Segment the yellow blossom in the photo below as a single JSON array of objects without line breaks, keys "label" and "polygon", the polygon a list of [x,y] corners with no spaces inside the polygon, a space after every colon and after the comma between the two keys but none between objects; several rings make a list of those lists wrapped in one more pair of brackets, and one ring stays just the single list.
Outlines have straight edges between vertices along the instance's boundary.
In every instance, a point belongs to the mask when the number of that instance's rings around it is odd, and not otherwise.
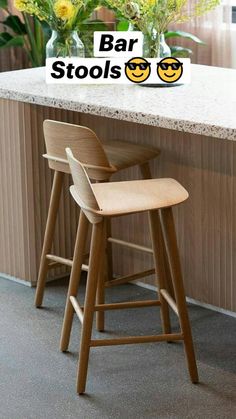
[{"label": "yellow blossom", "polygon": [[64,20],[70,20],[74,15],[76,10],[74,6],[71,2],[70,0],[57,0],[54,5],[54,10],[56,17],[61,19]]},{"label": "yellow blossom", "polygon": [[14,5],[18,10],[23,12],[23,10],[24,12],[26,8],[26,4],[25,0],[14,0]]}]

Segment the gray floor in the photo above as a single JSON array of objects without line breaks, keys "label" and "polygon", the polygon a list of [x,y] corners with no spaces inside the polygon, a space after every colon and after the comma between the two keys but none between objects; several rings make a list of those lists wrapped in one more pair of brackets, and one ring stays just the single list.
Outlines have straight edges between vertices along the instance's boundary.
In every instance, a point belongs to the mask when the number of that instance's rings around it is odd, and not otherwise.
[{"label": "gray floor", "polygon": [[[190,383],[186,369],[183,348],[181,343],[168,344],[164,343],[95,348],[91,352],[87,390],[87,394],[79,397],[75,392],[75,380],[80,327],[79,322],[75,320],[69,354],[61,354],[58,347],[66,290],[66,281],[61,281],[47,287],[44,309],[36,310],[33,306],[34,289],[1,279],[0,287],[0,419],[64,419],[68,418],[93,419],[120,418],[124,419],[141,418],[183,419],[236,418],[236,319],[194,306],[189,308],[194,336],[201,384],[195,386]],[[108,335],[127,333],[153,333],[160,332],[160,323],[157,308],[111,312],[107,314],[107,325]],[[153,297],[156,293],[129,285],[109,290],[109,301]]]}]

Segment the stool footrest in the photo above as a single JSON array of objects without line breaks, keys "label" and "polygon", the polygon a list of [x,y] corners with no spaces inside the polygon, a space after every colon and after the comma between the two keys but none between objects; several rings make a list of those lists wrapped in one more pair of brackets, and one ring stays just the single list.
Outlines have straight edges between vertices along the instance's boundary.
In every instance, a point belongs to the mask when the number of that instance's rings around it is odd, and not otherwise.
[{"label": "stool footrest", "polygon": [[77,297],[71,296],[70,297],[70,301],[79,319],[82,325],[83,323],[84,316],[83,309],[80,305],[76,298]]},{"label": "stool footrest", "polygon": [[129,242],[122,240],[111,237],[110,236],[107,240],[112,243],[126,247],[134,249],[140,251],[146,252],[152,254],[153,254],[153,249],[145,246],[134,244],[136,243]]},{"label": "stool footrest", "polygon": [[95,311],[116,310],[119,310],[127,308],[149,307],[161,306],[161,302],[158,300],[145,300],[143,301],[129,301],[121,303],[101,304],[96,305],[94,308]]},{"label": "stool footrest", "polygon": [[108,287],[116,286],[119,285],[135,280],[148,276],[155,274],[155,268],[140,272],[139,272],[135,274],[132,274],[120,277],[119,278],[108,281],[105,282],[105,286]]},{"label": "stool footrest", "polygon": [[91,340],[90,343],[90,347],[107,346],[119,345],[128,344],[149,343],[153,342],[172,341],[177,341],[185,339],[182,333],[177,333],[175,334],[166,334],[158,335],[136,336],[131,336],[118,338],[110,339],[99,339]]},{"label": "stool footrest", "polygon": [[123,309],[136,308],[143,307],[160,306],[161,304],[159,300],[142,300],[144,301],[125,302],[115,303],[96,305],[94,308],[95,311],[101,311],[110,310]]},{"label": "stool footrest", "polygon": [[[127,309],[136,308],[149,307],[160,306],[161,302],[158,300],[140,300],[142,301],[125,302],[115,303],[105,304],[95,305],[94,307],[94,311],[104,311],[108,310]],[[81,323],[83,323],[84,313],[84,306],[81,306],[75,296],[70,296],[70,301]]]},{"label": "stool footrest", "polygon": [[[73,261],[74,260],[58,256],[57,255],[47,254],[46,257],[49,261],[50,260],[55,263],[55,266],[51,265],[51,267],[55,267],[56,264],[60,264],[65,265],[71,267],[72,267]],[[82,270],[87,271],[88,271],[88,265],[84,264],[82,266]]]},{"label": "stool footrest", "polygon": [[161,294],[172,309],[179,318],[179,314],[178,309],[176,303],[169,293],[166,289],[160,289],[160,292]]}]

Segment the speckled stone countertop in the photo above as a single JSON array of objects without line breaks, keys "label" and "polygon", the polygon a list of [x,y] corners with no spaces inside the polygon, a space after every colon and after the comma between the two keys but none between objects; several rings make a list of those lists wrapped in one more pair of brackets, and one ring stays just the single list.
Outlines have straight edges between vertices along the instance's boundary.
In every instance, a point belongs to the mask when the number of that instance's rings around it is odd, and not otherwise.
[{"label": "speckled stone countertop", "polygon": [[192,65],[192,81],[190,85],[159,87],[154,88],[135,85],[46,85],[45,80],[45,68],[31,69],[0,73],[0,97],[14,100],[70,110],[123,120],[192,133],[236,141],[236,70],[196,65]]}]

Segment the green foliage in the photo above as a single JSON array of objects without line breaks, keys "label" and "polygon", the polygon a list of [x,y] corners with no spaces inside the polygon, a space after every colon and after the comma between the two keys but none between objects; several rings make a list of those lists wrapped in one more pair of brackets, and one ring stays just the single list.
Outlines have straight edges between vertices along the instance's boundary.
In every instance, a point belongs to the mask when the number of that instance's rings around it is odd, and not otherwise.
[{"label": "green foliage", "polygon": [[[182,38],[190,40],[200,45],[207,45],[202,40],[195,35],[184,31],[167,31],[163,34],[165,35],[165,39],[167,40],[171,38]],[[189,57],[192,55],[192,51],[190,48],[174,45],[175,46],[170,46],[171,51],[171,55],[173,56],[187,58],[185,57]]]},{"label": "green foliage", "polygon": [[194,42],[198,44],[205,45],[205,43],[196,36],[190,33],[183,31],[166,31],[165,34],[165,39],[179,37],[189,39]]},{"label": "green foliage", "polygon": [[171,51],[171,56],[180,58],[180,57],[184,58],[188,58],[191,54],[192,56],[192,51],[191,49],[180,46],[172,46],[170,47]]},{"label": "green foliage", "polygon": [[128,20],[121,20],[117,23],[116,30],[119,31],[127,31],[129,28],[130,24]]},{"label": "green foliage", "polygon": [[6,9],[8,4],[7,0],[0,0],[0,8],[5,9]]},{"label": "green foliage", "polygon": [[18,16],[12,15],[8,15],[6,19],[2,22],[1,23],[5,26],[9,27],[11,29],[17,34],[23,35],[27,34],[26,27],[24,23],[20,20]]},{"label": "green foliage", "polygon": [[[6,48],[19,46],[24,48],[33,67],[41,66],[45,64],[45,56],[46,44],[51,35],[52,28],[60,31],[67,30],[74,30],[78,29],[82,33],[81,37],[85,44],[86,54],[91,57],[92,53],[91,48],[94,30],[107,30],[107,26],[101,21],[87,23],[92,11],[99,5],[99,0],[71,0],[73,14],[70,19],[61,19],[56,16],[55,7],[55,3],[59,0],[15,0],[15,5],[21,13],[20,17],[13,14],[8,10],[8,0],[0,0],[0,10],[4,8],[6,18],[0,22],[0,28],[3,27],[4,31],[0,35],[0,48]],[[10,33],[6,32],[7,27]]]},{"label": "green foliage", "polygon": [[7,32],[2,32],[0,35],[0,48],[15,47],[22,47],[24,44],[24,40],[22,36],[13,36],[11,35]]},{"label": "green foliage", "polygon": [[166,31],[170,24],[184,22],[190,20],[195,17],[203,15],[213,9],[220,4],[220,0],[136,0],[132,1],[126,0],[103,0],[104,4],[109,8],[120,12],[124,18],[128,19],[132,23],[145,34],[151,35],[154,29],[157,33],[162,33]]},{"label": "green foliage", "polygon": [[[199,38],[194,35],[181,31],[167,31],[167,27],[172,23],[184,22],[211,10],[219,4],[220,0],[101,0],[67,0],[72,6],[73,13],[69,14],[66,19],[61,17],[56,13],[55,4],[58,0],[15,0],[15,4],[21,12],[21,16],[17,16],[8,11],[8,0],[0,0],[0,10],[4,9],[5,18],[0,23],[2,27],[2,33],[0,30],[0,48],[5,48],[19,46],[24,48],[33,66],[39,66],[44,65],[45,59],[45,47],[53,29],[60,31],[67,30],[78,30],[81,38],[85,46],[86,56],[92,56],[93,50],[93,32],[96,30],[106,31],[108,28],[105,23],[100,21],[89,21],[91,14],[97,6],[104,5],[115,11],[117,19],[117,30],[123,31],[129,29],[130,22],[137,29],[148,35],[152,34],[154,30],[159,33],[164,32],[166,39],[179,37],[188,39],[199,44],[204,44]],[[172,47],[173,54],[190,54],[192,50],[178,46]],[[189,1],[191,1],[191,7],[189,7]],[[33,16],[33,18],[29,18],[29,14]],[[9,33],[5,31],[9,29]]]}]

